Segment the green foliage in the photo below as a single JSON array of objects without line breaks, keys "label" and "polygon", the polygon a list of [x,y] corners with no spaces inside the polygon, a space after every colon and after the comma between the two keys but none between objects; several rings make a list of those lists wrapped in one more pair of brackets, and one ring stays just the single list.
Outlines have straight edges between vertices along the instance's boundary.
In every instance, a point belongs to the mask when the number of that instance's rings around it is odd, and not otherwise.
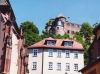
[{"label": "green foliage", "polygon": [[53,20],[48,20],[50,21],[45,24],[47,25],[52,25]]},{"label": "green foliage", "polygon": [[93,28],[97,27],[99,23],[97,22],[91,26],[93,26]]},{"label": "green foliage", "polygon": [[42,33],[43,33],[41,36],[42,39],[50,37],[57,39],[64,39],[69,38],[71,37],[67,34],[64,34],[62,37],[59,33],[58,35],[49,34],[45,31],[43,29]]},{"label": "green foliage", "polygon": [[88,62],[88,50],[89,46],[91,43],[91,37],[94,35],[92,33],[93,29],[90,25],[89,23],[85,22],[82,24],[81,30],[80,28],[80,32],[76,32],[75,35],[76,41],[80,42],[83,46],[84,48],[84,60],[85,66]]},{"label": "green foliage", "polygon": [[88,46],[89,45],[90,45],[91,36],[93,36],[93,32],[92,34],[93,29],[88,22],[84,22],[86,23],[83,23],[81,29],[80,28],[80,33],[84,38],[84,39]]},{"label": "green foliage", "polygon": [[27,22],[23,22],[21,26],[24,34],[25,36],[26,43],[27,45],[31,45],[41,40],[41,37],[39,35],[39,30],[38,29],[33,22],[25,21]]}]

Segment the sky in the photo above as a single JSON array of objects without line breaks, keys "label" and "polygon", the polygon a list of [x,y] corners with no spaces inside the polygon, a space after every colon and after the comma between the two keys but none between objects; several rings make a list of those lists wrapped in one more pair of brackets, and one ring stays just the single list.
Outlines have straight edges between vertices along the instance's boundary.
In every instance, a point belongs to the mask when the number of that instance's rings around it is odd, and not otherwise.
[{"label": "sky", "polygon": [[[39,30],[40,34],[42,34],[42,30],[44,30],[46,22],[48,22],[50,19],[55,18],[61,13],[65,18],[66,16],[66,19],[67,21],[79,24],[81,24],[85,22],[88,22],[91,26],[95,23],[98,22],[99,24],[100,20],[100,0],[9,0],[13,9],[16,19],[18,26],[22,25],[20,24],[26,21],[34,22],[34,23],[37,27]],[[69,17],[71,18],[68,18]]]}]

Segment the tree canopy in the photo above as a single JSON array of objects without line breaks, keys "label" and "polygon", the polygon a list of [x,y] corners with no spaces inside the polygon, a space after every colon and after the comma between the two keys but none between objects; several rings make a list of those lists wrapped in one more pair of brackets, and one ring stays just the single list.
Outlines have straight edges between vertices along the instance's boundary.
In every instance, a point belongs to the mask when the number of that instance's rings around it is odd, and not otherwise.
[{"label": "tree canopy", "polygon": [[93,32],[93,29],[88,22],[84,22],[81,26],[81,28],[79,32],[76,32],[74,36],[75,36],[76,40],[77,41],[81,43],[83,45],[84,49],[84,63],[87,64],[88,62],[88,50],[89,46],[91,43],[91,38],[93,35],[92,30]]},{"label": "tree canopy", "polygon": [[27,21],[25,22],[23,22],[21,26],[24,34],[25,36],[26,43],[27,45],[31,45],[41,40],[41,37],[39,35],[39,31],[35,24],[33,22]]}]

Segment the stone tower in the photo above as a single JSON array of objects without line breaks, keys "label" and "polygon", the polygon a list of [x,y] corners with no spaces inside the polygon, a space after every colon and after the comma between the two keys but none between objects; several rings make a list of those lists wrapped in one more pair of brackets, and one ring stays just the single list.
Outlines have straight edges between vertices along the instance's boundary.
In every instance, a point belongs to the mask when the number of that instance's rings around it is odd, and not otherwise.
[{"label": "stone tower", "polygon": [[[67,19],[61,14],[59,14],[59,16],[52,20],[54,21],[46,26],[46,31],[50,34],[58,35],[58,34],[62,35],[66,34],[70,34],[69,35],[72,39],[74,37],[74,33],[77,32],[79,32],[81,27],[81,25],[79,24],[73,23],[65,20]],[[50,20],[51,20],[51,19],[50,18]]]},{"label": "stone tower", "polygon": [[65,34],[64,29],[64,25],[66,21],[66,18],[62,16],[64,15],[60,14],[55,20],[52,24],[52,34],[56,35],[61,34],[59,35],[64,35]]}]

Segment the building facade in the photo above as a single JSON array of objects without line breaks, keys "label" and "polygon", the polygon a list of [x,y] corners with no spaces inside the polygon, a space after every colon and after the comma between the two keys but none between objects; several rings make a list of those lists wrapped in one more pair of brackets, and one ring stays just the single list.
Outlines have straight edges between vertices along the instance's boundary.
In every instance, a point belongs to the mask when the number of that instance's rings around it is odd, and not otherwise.
[{"label": "building facade", "polygon": [[74,37],[74,33],[77,32],[79,32],[81,27],[81,25],[79,24],[74,23],[66,21],[66,19],[61,13],[59,16],[54,19],[50,19],[51,22],[52,20],[52,24],[47,24],[46,28],[48,33],[52,32],[52,34],[56,35],[61,34],[59,35],[69,34],[69,35],[72,39]]},{"label": "building facade", "polygon": [[28,47],[29,59],[28,63],[30,64],[28,66],[30,74],[34,74],[32,73],[37,74],[80,74],[82,73],[78,73],[78,70],[84,67],[84,59],[83,55],[84,51],[82,44],[79,43],[75,41],[67,39],[63,40],[64,39],[54,39],[50,37],[48,38],[47,38],[35,44]]},{"label": "building facade", "polygon": [[23,35],[21,27],[20,30],[17,25],[15,16],[12,8],[10,4],[9,0],[0,0],[0,74],[27,74],[28,72],[28,58],[27,47],[25,43],[25,40]]},{"label": "building facade", "polygon": [[100,44],[99,46],[100,42],[100,23],[95,29],[94,27],[93,33],[95,36],[95,37],[89,49],[88,50],[89,57],[89,61],[87,66],[80,70],[78,71],[81,72],[83,73],[81,74],[100,74]]}]

